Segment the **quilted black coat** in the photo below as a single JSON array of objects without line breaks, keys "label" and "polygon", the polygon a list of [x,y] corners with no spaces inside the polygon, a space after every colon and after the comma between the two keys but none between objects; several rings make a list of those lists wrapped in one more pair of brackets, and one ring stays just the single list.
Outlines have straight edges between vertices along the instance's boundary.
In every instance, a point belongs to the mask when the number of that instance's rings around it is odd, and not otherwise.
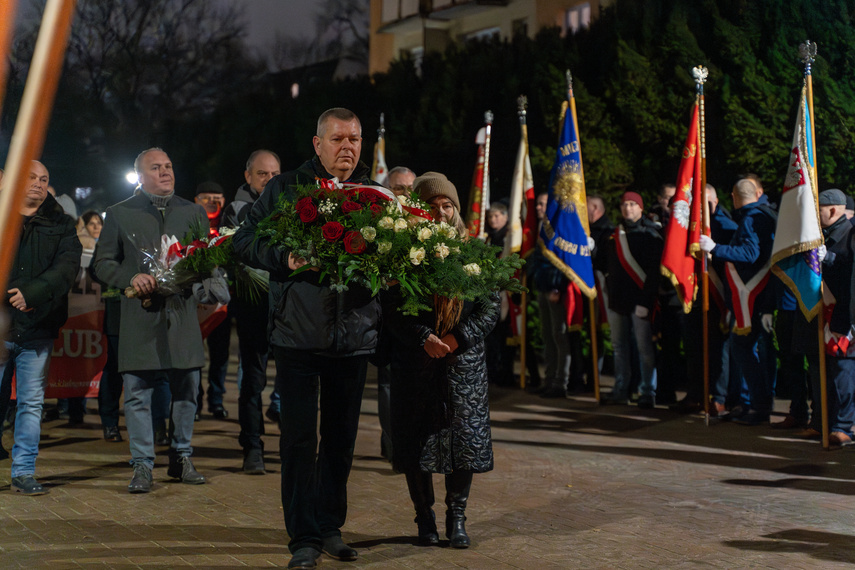
[{"label": "quilted black coat", "polygon": [[489,471],[494,467],[489,417],[488,387],[484,339],[496,324],[499,313],[499,294],[464,304],[460,322],[452,331],[459,346],[456,352],[441,359],[432,359],[422,347],[435,326],[434,312],[421,312],[418,317],[404,316],[397,308],[401,299],[393,293],[384,300],[384,335],[390,344],[392,380],[391,387],[391,411],[394,467],[398,472],[421,471],[447,474],[454,470]]}]

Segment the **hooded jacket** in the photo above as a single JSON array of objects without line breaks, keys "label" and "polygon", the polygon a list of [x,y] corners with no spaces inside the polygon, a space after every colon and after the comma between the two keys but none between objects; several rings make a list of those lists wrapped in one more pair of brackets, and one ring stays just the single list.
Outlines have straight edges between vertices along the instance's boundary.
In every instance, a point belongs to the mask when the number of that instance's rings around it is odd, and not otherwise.
[{"label": "hooded jacket", "polygon": [[7,290],[16,288],[21,291],[27,304],[33,311],[23,312],[12,308],[8,301],[12,295],[5,293],[6,307],[10,320],[9,341],[27,348],[31,347],[30,343],[54,339],[68,317],[68,294],[79,271],[82,247],[76,233],[75,220],[68,216],[54,198],[49,193],[32,217],[24,217],[23,226],[15,259],[10,274]]}]

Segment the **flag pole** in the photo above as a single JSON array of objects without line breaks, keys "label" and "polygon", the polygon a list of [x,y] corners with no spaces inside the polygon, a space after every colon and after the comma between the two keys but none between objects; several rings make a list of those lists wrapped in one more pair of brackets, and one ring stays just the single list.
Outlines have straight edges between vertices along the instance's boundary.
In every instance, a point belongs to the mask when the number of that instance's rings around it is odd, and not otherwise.
[{"label": "flag pole", "polygon": [[[521,299],[520,354],[520,388],[525,389],[526,368],[527,362],[526,354],[527,326],[527,295],[524,288]],[[517,101],[522,140],[526,150],[526,156],[528,156],[528,145],[526,115],[527,97],[524,95],[520,95]],[[526,189],[525,178],[525,167],[520,171],[520,175],[523,179],[520,186],[524,193]],[[522,284],[525,289],[526,284],[526,276],[524,272]]]},{"label": "flag pole", "polygon": [[[822,447],[826,450],[830,450],[829,433],[829,423],[827,399],[827,379],[824,334],[825,323],[824,318],[824,285],[820,281],[820,309],[817,316],[817,328],[819,351],[819,371],[821,406],[821,423]],[[809,40],[799,45],[799,53],[805,67],[804,74],[807,96],[808,111],[810,120],[810,141],[811,147],[809,151],[812,158],[809,169],[813,191],[817,192],[817,175],[816,160],[814,114],[811,65],[815,60],[817,52],[817,45]]]},{"label": "flag pole", "polygon": [[484,114],[485,126],[484,159],[481,198],[480,225],[480,229],[478,238],[486,241],[486,233],[485,229],[486,217],[486,210],[489,205],[489,172],[490,148],[492,125],[494,117],[492,111],[488,110]]},{"label": "flag pole", "polygon": [[[21,230],[21,225],[18,212],[25,199],[24,189],[32,160],[40,157],[64,59],[67,42],[76,5],[76,1],[50,0],[46,4],[27,80],[9,149],[4,180],[5,191],[0,194],[0,283],[4,292],[10,269],[17,248],[15,244]],[[0,15],[11,15],[11,5],[0,8]],[[5,28],[10,21],[0,27],[0,33],[8,33]],[[0,338],[4,338],[7,330],[0,330]]]},{"label": "flag pole", "polygon": [[9,67],[9,58],[12,35],[15,23],[15,16],[17,5],[17,0],[6,0],[0,4],[0,112],[2,112],[4,98]]},{"label": "flag pole", "polygon": [[[593,383],[595,400],[599,402],[600,398],[600,381],[598,364],[599,358],[597,347],[597,320],[595,298],[588,297],[589,309],[589,319],[591,350]],[[566,77],[569,106],[567,112],[571,113],[574,119],[574,125],[578,130],[578,121],[576,121],[576,113],[572,74],[569,69],[566,72]],[[586,232],[586,236],[590,238],[590,228],[586,217],[582,222]],[[580,169],[583,174],[581,162],[580,163]],[[579,139],[577,132],[576,139]],[[582,173],[582,178],[584,181],[584,176]]]},{"label": "flag pole", "polygon": [[[705,140],[705,112],[704,85],[708,76],[708,70],[702,66],[696,66],[692,71],[696,84],[696,88],[699,107],[699,150],[701,154],[701,166],[702,220],[703,226],[702,233],[708,236],[710,232],[710,220],[709,203],[706,196],[706,187],[707,179],[706,170],[707,166]],[[709,339],[709,273],[708,269],[709,257],[705,252],[701,255],[702,315],[702,343],[703,365],[703,405],[706,426],[709,425],[710,414]]]}]

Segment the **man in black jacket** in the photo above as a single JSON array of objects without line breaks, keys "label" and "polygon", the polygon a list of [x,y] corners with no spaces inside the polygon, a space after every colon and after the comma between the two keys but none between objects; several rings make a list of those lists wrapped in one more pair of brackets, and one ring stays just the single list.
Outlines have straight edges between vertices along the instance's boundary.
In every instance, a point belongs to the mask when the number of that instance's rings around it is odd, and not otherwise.
[{"label": "man in black jacket", "polygon": [[[241,378],[238,405],[238,414],[240,427],[239,442],[243,450],[244,457],[242,471],[248,474],[265,474],[263,451],[264,417],[262,413],[262,393],[267,383],[266,373],[269,348],[267,327],[259,325],[268,319],[269,303],[267,295],[262,295],[253,303],[236,296],[229,303],[229,318],[235,317],[239,344],[239,373]],[[235,200],[225,208],[222,225],[237,228],[244,220],[270,180],[280,174],[280,158],[271,151],[261,149],[253,152],[247,160],[245,174],[246,183],[237,190]],[[280,402],[274,389],[267,415],[271,417],[271,411],[275,410],[275,418],[278,423]]]},{"label": "man in black jacket", "polygon": [[62,208],[48,192],[49,174],[45,166],[36,160],[31,165],[25,201],[21,211],[23,228],[7,286],[5,307],[10,325],[8,337],[5,343],[6,354],[0,356],[0,374],[6,401],[0,403],[0,417],[4,417],[12,375],[16,373],[17,413],[15,421],[15,444],[12,449],[11,488],[26,495],[40,495],[48,492],[34,478],[40,435],[40,422],[53,342],[68,316],[68,295],[79,269],[82,247],[76,233],[75,220],[65,214]]},{"label": "man in black jacket", "polygon": [[611,331],[615,365],[615,384],[612,393],[601,401],[606,404],[626,404],[628,400],[632,358],[631,343],[635,343],[639,356],[641,372],[639,407],[645,409],[654,408],[657,383],[652,325],[660,279],[659,265],[663,248],[663,241],[654,223],[643,217],[643,202],[640,195],[630,191],[621,196],[621,211],[623,218],[608,245],[607,262],[608,269],[607,286],[611,293],[607,312]]},{"label": "man in black jacket", "polygon": [[[233,239],[235,250],[248,264],[270,272],[272,316],[271,342],[277,370],[277,387],[282,397],[280,452],[282,463],[282,498],[286,528],[291,538],[289,547],[293,555],[288,568],[315,568],[321,551],[338,560],[356,560],[357,552],[342,542],[340,529],[345,522],[347,507],[346,486],[351,466],[369,354],[375,351],[381,309],[368,290],[353,286],[346,291],[333,291],[315,270],[292,275],[293,271],[308,263],[284,248],[270,245],[268,237],[256,236],[256,228],[274,209],[281,195],[294,197],[294,185],[311,185],[322,179],[335,179],[341,182],[370,183],[368,166],[359,160],[362,140],[361,123],[354,113],[344,108],[332,108],[320,116],[313,141],[316,155],[296,170],[274,177],[267,185]],[[320,445],[316,434],[319,388],[322,395],[320,401]]]}]

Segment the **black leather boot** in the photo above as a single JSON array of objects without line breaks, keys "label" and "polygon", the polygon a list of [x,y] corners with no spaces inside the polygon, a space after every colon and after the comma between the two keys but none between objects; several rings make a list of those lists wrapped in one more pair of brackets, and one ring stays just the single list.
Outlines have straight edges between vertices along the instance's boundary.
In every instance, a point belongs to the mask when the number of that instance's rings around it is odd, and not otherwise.
[{"label": "black leather boot", "polygon": [[446,514],[446,536],[450,541],[450,545],[454,548],[468,548],[470,544],[470,539],[466,532],[465,525],[465,510],[471,486],[473,474],[471,471],[459,470],[445,476],[447,509]]},{"label": "black leather boot", "polygon": [[409,491],[416,513],[415,521],[418,528],[418,544],[425,546],[434,546],[439,544],[439,538],[435,520],[435,514],[432,508],[435,500],[431,473],[419,472],[406,472],[406,478]]}]

